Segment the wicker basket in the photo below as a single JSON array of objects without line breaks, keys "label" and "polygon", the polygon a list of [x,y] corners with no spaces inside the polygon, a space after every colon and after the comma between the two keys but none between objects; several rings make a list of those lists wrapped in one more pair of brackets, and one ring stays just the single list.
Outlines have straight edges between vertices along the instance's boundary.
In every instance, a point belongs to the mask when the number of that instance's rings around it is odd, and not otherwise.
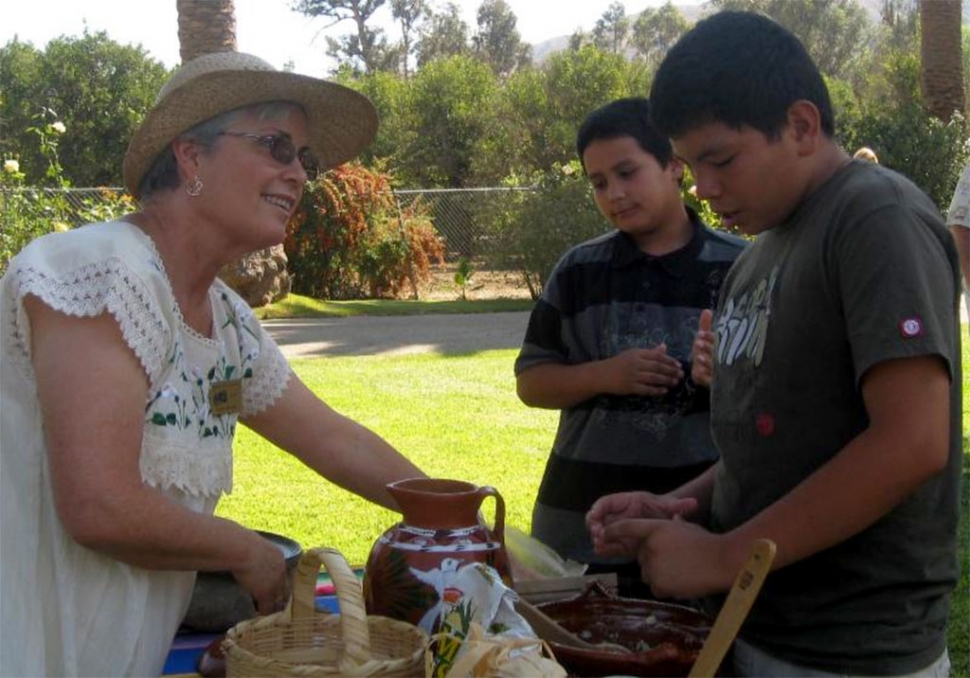
[{"label": "wicker basket", "polygon": [[[420,676],[424,674],[424,652],[428,639],[424,631],[408,623],[383,617],[366,615],[359,581],[341,554],[332,548],[311,549],[303,555],[297,568],[292,599],[284,611],[240,623],[229,630],[223,643],[228,677],[307,676]],[[333,581],[342,614],[319,613],[315,608],[315,584],[321,563],[325,566]]]}]

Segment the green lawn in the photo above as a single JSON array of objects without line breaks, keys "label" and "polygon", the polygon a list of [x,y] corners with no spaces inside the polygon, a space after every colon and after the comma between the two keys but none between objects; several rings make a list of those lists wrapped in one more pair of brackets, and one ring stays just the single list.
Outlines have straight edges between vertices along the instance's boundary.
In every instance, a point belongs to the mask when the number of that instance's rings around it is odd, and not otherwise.
[{"label": "green lawn", "polygon": [[[414,355],[382,357],[344,357],[293,361],[293,368],[308,385],[335,408],[375,430],[432,476],[457,478],[495,486],[506,500],[507,523],[523,530],[529,529],[531,508],[557,422],[557,412],[528,409],[516,398],[511,366],[517,351],[503,350],[464,356]],[[339,549],[352,563],[363,563],[375,538],[400,518],[397,514],[381,509],[327,483],[243,427],[237,436],[234,493],[222,501],[217,512],[251,527],[281,533],[297,539],[304,546],[330,546]],[[954,600],[949,641],[954,676],[970,676],[970,521],[970,446],[965,435],[960,544],[962,575]],[[970,394],[970,345],[963,346],[964,392]],[[970,406],[964,397],[965,432],[970,429]],[[485,515],[492,515],[492,500],[485,500]]]}]

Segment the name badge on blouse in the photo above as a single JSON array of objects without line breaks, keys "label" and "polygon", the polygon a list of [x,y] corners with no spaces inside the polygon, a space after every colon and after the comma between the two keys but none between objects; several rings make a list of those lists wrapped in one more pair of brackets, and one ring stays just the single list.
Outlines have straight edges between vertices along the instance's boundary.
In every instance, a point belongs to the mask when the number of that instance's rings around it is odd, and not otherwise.
[{"label": "name badge on blouse", "polygon": [[241,380],[230,380],[226,381],[216,382],[211,385],[209,393],[209,404],[211,413],[217,416],[234,413],[238,413],[241,409]]}]

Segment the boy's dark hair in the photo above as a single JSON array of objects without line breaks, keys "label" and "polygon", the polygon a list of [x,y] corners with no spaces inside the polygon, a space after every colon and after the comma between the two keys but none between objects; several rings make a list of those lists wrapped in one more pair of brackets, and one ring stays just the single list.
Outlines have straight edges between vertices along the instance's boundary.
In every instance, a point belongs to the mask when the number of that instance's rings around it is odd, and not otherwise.
[{"label": "boy's dark hair", "polygon": [[650,121],[650,105],[646,98],[624,98],[616,100],[597,109],[588,115],[579,128],[576,143],[578,155],[584,169],[583,154],[589,144],[596,140],[629,136],[635,139],[644,151],[653,155],[661,167],[666,167],[672,158],[672,149],[669,139],[656,130]]},{"label": "boy's dark hair", "polygon": [[786,122],[789,107],[798,100],[808,100],[819,109],[822,131],[830,138],[834,133],[834,117],[828,91],[822,76],[803,45],[790,31],[763,15],[748,12],[724,11],[700,21],[671,48],[656,73],[651,90],[652,122],[659,131],[674,139],[704,123],[719,122],[736,129],[746,126],[759,130],[772,140],[777,139]]}]

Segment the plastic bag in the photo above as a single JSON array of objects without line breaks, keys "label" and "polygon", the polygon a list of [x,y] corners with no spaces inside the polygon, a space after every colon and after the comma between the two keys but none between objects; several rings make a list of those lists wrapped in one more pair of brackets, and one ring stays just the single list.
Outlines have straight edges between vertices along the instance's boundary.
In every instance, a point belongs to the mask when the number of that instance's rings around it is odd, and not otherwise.
[{"label": "plastic bag", "polygon": [[506,525],[505,530],[505,545],[510,557],[513,570],[513,580],[518,581],[584,575],[588,565],[562,558],[552,549],[540,541],[514,527]]},{"label": "plastic bag", "polygon": [[442,599],[439,630],[426,651],[426,675],[435,678],[464,678],[472,676],[565,676],[565,671],[551,657],[551,653],[514,606],[519,597],[515,591],[505,586],[496,570],[481,563],[469,563],[457,569]]}]

